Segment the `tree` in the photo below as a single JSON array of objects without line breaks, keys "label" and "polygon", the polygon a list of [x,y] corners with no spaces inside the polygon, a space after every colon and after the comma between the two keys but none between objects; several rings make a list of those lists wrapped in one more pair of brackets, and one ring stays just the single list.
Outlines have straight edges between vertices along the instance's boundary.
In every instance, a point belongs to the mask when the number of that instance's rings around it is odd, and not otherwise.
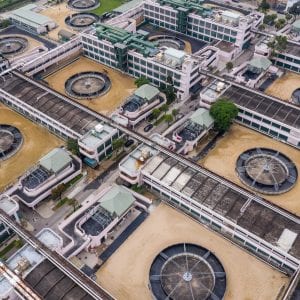
[{"label": "tree", "polygon": [[165,121],[169,124],[167,125],[170,126],[170,123],[173,122],[173,116],[170,114],[166,114],[164,117]]},{"label": "tree", "polygon": [[78,141],[74,139],[70,138],[68,138],[67,143],[67,149],[72,152],[72,154],[79,156],[80,152],[79,153],[79,148]]},{"label": "tree", "polygon": [[260,11],[265,12],[269,9],[270,9],[270,6],[268,2],[266,1],[268,0],[262,0],[259,6],[259,10],[262,10]]},{"label": "tree", "polygon": [[233,70],[232,69],[233,67],[233,63],[230,61],[226,63],[226,67],[227,71]]},{"label": "tree", "polygon": [[135,82],[134,82],[137,87],[138,88],[145,84],[149,84],[150,82],[150,80],[144,76],[141,76],[141,77],[135,80]]},{"label": "tree", "polygon": [[268,43],[268,48],[269,46],[272,50],[272,55],[273,55],[277,52],[281,52],[285,50],[287,46],[287,43],[288,41],[286,36],[276,36],[273,40]]},{"label": "tree", "polygon": [[54,188],[52,189],[51,194],[52,198],[55,200],[59,199],[59,197],[60,199],[63,193],[66,189],[66,185],[63,183],[61,184],[60,184]]},{"label": "tree", "polygon": [[156,108],[152,110],[152,115],[155,120],[156,122],[158,118],[161,113],[160,109],[158,108]]},{"label": "tree", "polygon": [[73,207],[74,213],[79,206],[79,204],[78,200],[77,200],[73,198],[70,198],[67,200],[68,204],[68,205],[73,206]]},{"label": "tree", "polygon": [[275,24],[276,29],[280,29],[284,27],[286,23],[286,20],[282,18],[280,19],[278,19]]},{"label": "tree", "polygon": [[172,115],[175,119],[178,114],[179,112],[179,109],[175,109],[175,107],[172,111]]},{"label": "tree", "polygon": [[286,20],[288,21],[292,19],[294,17],[290,14],[288,12],[285,16]]},{"label": "tree", "polygon": [[265,24],[270,25],[268,26],[273,26],[275,22],[275,21],[277,18],[277,14],[272,14],[270,15],[265,15],[263,22]]},{"label": "tree", "polygon": [[238,113],[238,109],[235,104],[228,99],[226,98],[225,98],[217,100],[210,108],[210,113],[213,118],[215,122],[215,126],[220,132],[224,132],[228,130],[233,120],[237,115]]},{"label": "tree", "polygon": [[300,1],[299,1],[295,3],[294,3],[290,8],[288,12],[293,15],[300,15]]},{"label": "tree", "polygon": [[123,138],[119,138],[112,141],[112,147],[114,151],[115,149],[117,154],[122,147],[122,150],[124,146],[124,142]]},{"label": "tree", "polygon": [[176,97],[176,95],[174,87],[172,85],[168,85],[163,91],[165,93],[168,105],[169,104],[170,104],[175,101]]},{"label": "tree", "polygon": [[165,115],[168,110],[168,104],[163,104],[160,108],[161,111],[164,112]]},{"label": "tree", "polygon": [[260,24],[258,28],[258,29],[262,31],[265,30],[265,25],[264,24]]}]

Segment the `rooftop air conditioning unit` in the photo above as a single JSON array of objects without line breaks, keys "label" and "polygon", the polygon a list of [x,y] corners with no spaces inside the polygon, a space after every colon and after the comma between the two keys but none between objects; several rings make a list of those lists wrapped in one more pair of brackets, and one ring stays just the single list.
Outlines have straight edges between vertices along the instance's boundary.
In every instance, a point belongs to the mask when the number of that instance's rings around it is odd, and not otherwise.
[{"label": "rooftop air conditioning unit", "polygon": [[97,124],[95,127],[95,131],[99,133],[101,133],[103,131],[103,127],[105,127],[101,124]]}]

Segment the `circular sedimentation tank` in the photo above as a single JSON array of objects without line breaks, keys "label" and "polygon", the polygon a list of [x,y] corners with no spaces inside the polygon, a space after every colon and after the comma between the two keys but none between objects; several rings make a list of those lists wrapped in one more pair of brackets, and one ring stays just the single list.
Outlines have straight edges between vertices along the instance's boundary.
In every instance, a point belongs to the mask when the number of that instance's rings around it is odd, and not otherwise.
[{"label": "circular sedimentation tank", "polygon": [[67,17],[65,20],[66,25],[70,26],[72,29],[79,30],[83,29],[97,22],[98,22],[99,18],[97,15],[90,13],[77,13]]},{"label": "circular sedimentation tank", "polygon": [[78,11],[89,11],[95,9],[100,6],[100,1],[98,0],[69,0],[68,3],[68,7],[71,9]]},{"label": "circular sedimentation tank", "polygon": [[266,148],[254,148],[246,151],[241,154],[238,159],[236,169],[239,177],[242,182],[254,190],[266,194],[280,194],[288,191],[295,185],[298,176],[297,169],[293,162],[285,155],[275,150]]},{"label": "circular sedimentation tank", "polygon": [[16,127],[9,125],[4,124],[0,124],[0,161],[5,160],[17,153],[21,146],[23,142],[23,138],[21,132]]},{"label": "circular sedimentation tank", "polygon": [[179,50],[184,50],[185,46],[185,45],[184,41],[176,37],[167,35],[154,35],[156,36],[152,36],[148,39],[154,42],[157,42],[160,47],[170,47]]},{"label": "circular sedimentation tank", "polygon": [[17,36],[8,36],[4,37],[1,37],[0,40],[0,51],[2,55],[7,56],[19,54],[25,51],[28,45],[28,40],[25,38]]},{"label": "circular sedimentation tank", "polygon": [[101,96],[108,92],[111,86],[111,82],[109,78],[106,74],[98,72],[82,72],[72,76],[66,81],[65,86],[66,93],[70,96],[74,98],[81,99],[90,99]]},{"label": "circular sedimentation tank", "polygon": [[152,292],[156,300],[171,299],[176,300],[187,299],[185,300],[194,299],[208,300],[219,299],[223,299],[226,288],[226,274],[222,265],[215,255],[208,250],[198,245],[184,243],[170,246],[159,253],[155,258],[150,269],[149,279]]}]

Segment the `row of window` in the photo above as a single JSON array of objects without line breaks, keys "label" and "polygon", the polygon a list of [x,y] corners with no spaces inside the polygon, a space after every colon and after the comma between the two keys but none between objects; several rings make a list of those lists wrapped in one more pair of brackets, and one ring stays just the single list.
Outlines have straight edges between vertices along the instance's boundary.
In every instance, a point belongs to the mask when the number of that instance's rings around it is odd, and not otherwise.
[{"label": "row of window", "polygon": [[168,69],[164,67],[140,58],[130,55],[128,57],[128,63],[130,66],[134,66],[133,65],[137,68],[141,67],[146,68],[149,70],[157,71],[159,73],[163,75],[169,76],[178,80],[180,80],[181,76],[181,75]]},{"label": "row of window", "polygon": [[175,18],[177,13],[169,10],[169,9],[164,8],[155,6],[153,5],[145,4],[144,9],[145,11],[154,12],[162,14],[173,17]]},{"label": "row of window", "polygon": [[111,54],[108,52],[102,51],[104,50],[100,50],[97,48],[95,48],[91,46],[87,45],[84,44],[84,49],[90,51],[94,52],[96,54],[100,55],[102,57],[110,58],[112,60],[116,60],[116,58],[115,54]]},{"label": "row of window", "polygon": [[216,39],[228,41],[234,43],[235,43],[236,39],[236,38],[229,36],[225,34],[220,33],[206,29],[201,28],[197,28],[197,30],[190,28],[190,26],[188,26],[188,32],[191,32],[194,37],[193,33],[194,34],[195,32],[195,35],[200,34],[200,35],[204,34],[205,35]]},{"label": "row of window", "polygon": [[197,30],[197,28],[211,29],[218,32],[224,33],[234,36],[238,35],[236,30],[232,30],[223,26],[218,25],[192,18],[189,18],[188,21],[190,28],[192,28],[195,30]]},{"label": "row of window", "polygon": [[177,26],[174,25],[169,23],[163,22],[158,21],[160,20],[153,19],[149,19],[149,22],[154,25],[160,27],[168,29],[173,31],[177,31]]},{"label": "row of window", "polygon": [[262,132],[263,133],[267,134],[285,141],[287,141],[288,137],[278,132],[268,128],[262,125],[257,124],[256,122],[252,122],[247,119],[243,118],[239,116],[238,115],[237,120],[249,126]]},{"label": "row of window", "polygon": [[155,13],[148,11],[150,12],[145,11],[145,17],[147,17],[158,20],[173,24],[174,25],[176,25],[177,21],[177,20],[178,19],[167,16]]},{"label": "row of window", "polygon": [[287,55],[282,54],[278,53],[280,54],[277,54],[277,57],[290,62],[300,65],[300,59],[298,59],[291,57]]},{"label": "row of window", "polygon": [[110,60],[112,59],[105,58],[94,53],[87,50],[85,50],[85,55],[99,62],[112,67],[116,68],[118,67],[116,61],[114,60]]},{"label": "row of window", "polygon": [[285,63],[278,61],[273,61],[274,64],[278,66],[284,68],[295,72],[300,73],[300,66],[298,67]]},{"label": "row of window", "polygon": [[277,123],[273,122],[268,119],[263,118],[248,111],[245,111],[241,109],[239,109],[239,112],[245,114],[245,115],[255,119],[271,126],[277,128],[281,130],[289,133],[290,131],[290,129]]},{"label": "row of window", "polygon": [[96,40],[83,36],[82,39],[83,43],[87,43],[88,45],[92,45],[97,47],[97,48],[106,50],[107,51],[112,52],[114,51],[114,47],[104,44],[101,40]]}]

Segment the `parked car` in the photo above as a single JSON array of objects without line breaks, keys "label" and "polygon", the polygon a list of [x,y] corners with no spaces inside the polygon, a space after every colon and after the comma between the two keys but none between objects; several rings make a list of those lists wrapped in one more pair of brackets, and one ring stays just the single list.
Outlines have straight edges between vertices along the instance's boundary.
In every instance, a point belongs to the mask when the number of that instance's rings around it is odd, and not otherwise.
[{"label": "parked car", "polygon": [[134,140],[130,139],[128,139],[125,143],[125,147],[130,147],[134,142]]},{"label": "parked car", "polygon": [[148,124],[146,127],[145,125],[144,132],[148,132],[153,128],[153,124]]}]

